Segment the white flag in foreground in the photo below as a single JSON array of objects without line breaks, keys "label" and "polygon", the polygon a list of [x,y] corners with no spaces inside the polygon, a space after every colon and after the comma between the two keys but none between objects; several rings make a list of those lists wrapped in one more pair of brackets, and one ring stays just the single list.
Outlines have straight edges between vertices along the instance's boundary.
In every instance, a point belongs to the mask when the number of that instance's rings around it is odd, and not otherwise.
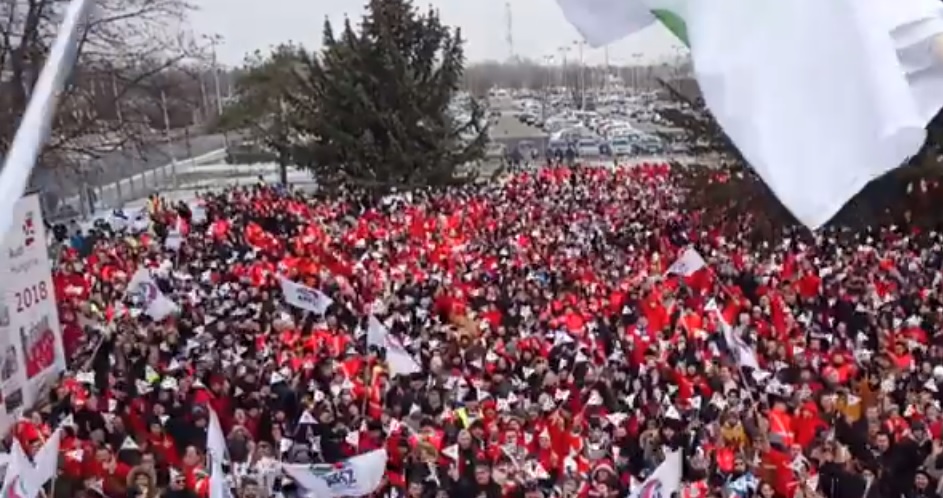
[{"label": "white flag in foreground", "polygon": [[59,463],[59,452],[62,434],[62,428],[57,428],[34,456],[34,471],[33,476],[35,485],[41,486],[56,477]]},{"label": "white flag in foreground", "polygon": [[207,451],[211,457],[213,463],[226,461],[227,457],[227,446],[226,439],[219,419],[214,409],[210,408],[209,412],[209,421],[207,429],[207,439],[206,443]]},{"label": "white flag in foreground", "polygon": [[323,293],[318,290],[294,282],[281,276],[279,279],[282,291],[286,301],[293,306],[319,314],[324,314],[333,302],[333,300]]},{"label": "white flag in foreground", "polygon": [[[918,151],[925,138],[924,127],[943,105],[943,5],[937,0],[792,0],[785,2],[746,0],[558,0],[570,22],[594,45],[610,43],[658,19],[690,46],[698,82],[707,106],[753,168],[788,209],[804,224],[816,229],[828,220],[868,182],[896,167]],[[647,6],[650,12],[644,13],[638,6]]]},{"label": "white flag in foreground", "polygon": [[213,458],[211,462],[211,469],[209,487],[209,494],[208,498],[232,498],[232,494],[230,486],[222,467],[222,463],[218,458]]},{"label": "white flag in foreground", "polygon": [[648,478],[637,487],[633,486],[630,496],[632,498],[663,497],[668,497],[680,491],[683,464],[681,451],[668,452],[665,459],[652,473]]},{"label": "white flag in foreground", "polygon": [[[22,196],[47,138],[55,115],[59,97],[72,69],[78,53],[80,36],[86,32],[88,15],[95,4],[94,0],[72,0],[64,10],[62,23],[35,84],[30,93],[30,99],[5,158],[0,176],[0,236],[5,236],[14,226],[14,207]],[[17,4],[6,3],[11,8],[16,8]]]},{"label": "white flag in foreground", "polygon": [[306,465],[298,464],[286,464],[282,466],[284,472],[311,495],[320,498],[361,497],[374,492],[379,486],[386,471],[387,455],[386,451],[381,449],[369,452],[349,459],[335,465],[325,464]]},{"label": "white flag in foreground", "polygon": [[374,315],[371,315],[368,320],[367,342],[368,346],[374,346],[385,348],[386,352],[386,360],[391,376],[404,375],[420,372],[423,368],[402,345]]},{"label": "white flag in foreground", "polygon": [[[0,496],[7,497],[34,498],[39,492],[42,486],[48,479],[47,475],[55,475],[57,467],[45,468],[37,468],[31,462],[17,439],[13,437],[10,453],[9,463],[7,467]],[[57,438],[55,445],[57,450],[59,442]]]},{"label": "white flag in foreground", "polygon": [[128,292],[132,294],[138,294],[141,298],[141,304],[145,313],[155,320],[161,320],[170,315],[177,312],[179,309],[175,303],[164,295],[155,282],[147,269],[141,267],[133,276],[128,285]]},{"label": "white flag in foreground", "polygon": [[668,269],[666,273],[688,277],[692,275],[699,270],[706,267],[706,263],[702,256],[694,248],[687,248],[681,255]]}]

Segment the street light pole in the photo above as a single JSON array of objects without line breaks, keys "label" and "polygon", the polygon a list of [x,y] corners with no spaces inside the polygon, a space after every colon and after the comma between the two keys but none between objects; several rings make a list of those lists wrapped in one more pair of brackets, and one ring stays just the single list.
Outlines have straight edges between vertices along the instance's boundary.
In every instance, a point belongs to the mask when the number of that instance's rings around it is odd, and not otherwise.
[{"label": "street light pole", "polygon": [[173,187],[175,190],[178,186],[177,169],[177,165],[172,143],[171,130],[167,101],[165,92],[162,90],[160,95],[164,121],[166,138],[168,149],[171,159],[171,174]]},{"label": "street light pole", "polygon": [[[214,81],[217,116],[222,116],[223,112],[222,89],[221,90],[220,71],[218,60],[217,47],[222,38],[218,35],[211,36],[206,36],[210,43],[212,48],[212,65]],[[229,142],[228,133],[223,131],[224,146],[228,152],[229,146]]]},{"label": "street light pole", "polygon": [[578,46],[579,62],[579,68],[578,81],[580,96],[580,109],[585,111],[586,103],[585,73],[584,54],[583,50],[585,43],[581,40],[573,42]]},{"label": "street light pole", "polygon": [[567,46],[564,46],[557,49],[561,55],[561,86],[565,91],[568,87],[567,76],[568,63],[567,58],[567,54],[571,48]]}]

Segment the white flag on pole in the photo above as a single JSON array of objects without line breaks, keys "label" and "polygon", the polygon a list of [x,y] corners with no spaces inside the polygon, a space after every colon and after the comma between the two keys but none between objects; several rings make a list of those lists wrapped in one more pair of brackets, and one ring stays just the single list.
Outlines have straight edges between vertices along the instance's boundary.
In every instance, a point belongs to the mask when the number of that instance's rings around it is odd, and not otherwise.
[{"label": "white flag on pole", "polygon": [[699,270],[705,267],[706,263],[702,256],[694,248],[687,248],[681,255],[668,269],[666,273],[687,277],[692,275]]},{"label": "white flag on pole", "polygon": [[683,465],[682,457],[682,453],[679,449],[678,451],[668,452],[665,459],[646,479],[646,480],[636,487],[634,482],[632,487],[630,497],[633,498],[658,497],[669,497],[680,491]]},{"label": "white flag on pole", "polygon": [[333,300],[320,291],[292,281],[284,277],[279,277],[281,288],[286,301],[293,306],[322,315],[324,314],[333,302]]},{"label": "white flag on pole", "polygon": [[386,362],[392,376],[403,375],[407,375],[419,372],[422,370],[421,366],[413,357],[389,331],[374,315],[370,315],[368,321],[367,342],[368,346],[374,346],[385,348],[386,352]]},{"label": "white flag on pole", "polygon": [[34,457],[34,466],[35,471],[33,475],[35,485],[40,486],[56,477],[59,464],[59,452],[62,433],[61,428],[57,428],[50,437],[39,450]]},{"label": "white flag on pole", "polygon": [[[1,496],[17,496],[21,498],[35,498],[44,483],[57,473],[58,464],[49,467],[48,457],[42,457],[41,463],[37,457],[37,462],[42,464],[41,468],[34,466],[17,439],[13,437],[9,461],[4,478]],[[59,439],[55,438],[54,443],[57,457],[58,451]]]},{"label": "white flag on pole", "polygon": [[95,0],[71,0],[64,13],[63,20],[38,79],[30,94],[30,100],[22,117],[0,173],[0,236],[4,236],[12,229],[14,222],[14,206],[22,196],[47,138],[56,112],[58,99],[71,71],[78,54],[80,33],[84,32],[84,26]]},{"label": "white flag on pole", "polygon": [[232,498],[232,494],[229,482],[227,479],[222,467],[222,463],[218,458],[213,458],[211,462],[211,467],[209,487],[209,498]]},{"label": "white flag on pole", "polygon": [[736,333],[733,328],[725,319],[721,310],[713,298],[704,307],[704,312],[714,312],[721,327],[724,339],[732,355],[737,359],[739,366],[750,367],[754,369],[759,369],[758,360],[754,349],[744,342]]},{"label": "white flag on pole", "polygon": [[227,456],[227,445],[225,436],[219,419],[214,409],[210,408],[209,413],[209,420],[207,428],[207,451],[211,456],[213,463],[219,461],[220,463],[226,460]]},{"label": "white flag on pole", "polygon": [[387,328],[375,317],[377,316],[371,314],[368,319],[367,338],[367,346],[385,347],[386,339],[389,333]]},{"label": "white flag on pole", "polygon": [[754,0],[557,0],[566,16],[593,45],[608,44],[658,20],[690,46],[697,79],[707,106],[753,168],[788,209],[812,229],[822,225],[871,180],[896,167],[918,151],[925,138],[925,126],[943,105],[943,10],[936,0],[857,0],[761,2]]},{"label": "white flag on pole", "polygon": [[175,303],[164,295],[155,282],[147,269],[141,267],[133,276],[128,285],[128,292],[132,294],[136,294],[141,297],[143,310],[152,318],[159,321],[172,314],[176,313],[179,309]]}]

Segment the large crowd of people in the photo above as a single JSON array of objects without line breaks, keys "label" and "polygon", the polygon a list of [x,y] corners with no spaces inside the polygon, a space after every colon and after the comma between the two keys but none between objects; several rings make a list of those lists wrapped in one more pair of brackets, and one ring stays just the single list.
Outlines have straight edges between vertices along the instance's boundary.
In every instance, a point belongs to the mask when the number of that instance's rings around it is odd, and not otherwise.
[{"label": "large crowd of people", "polygon": [[[57,496],[208,497],[207,426],[217,416],[228,444],[226,470],[235,497],[300,496],[298,483],[271,470],[271,461],[336,464],[378,448],[387,450],[385,474],[373,496],[488,498],[653,498],[675,492],[681,498],[938,498],[943,480],[943,341],[943,233],[894,225],[861,231],[784,229],[777,240],[756,240],[719,225],[703,226],[697,212],[686,211],[678,171],[664,163],[619,168],[554,167],[514,174],[499,182],[375,197],[353,192],[316,196],[266,184],[204,193],[188,206],[153,198],[144,219],[99,224],[80,233],[57,233],[63,245],[54,278],[71,368],[43,403],[17,423],[12,434],[30,452],[63,420],[72,417],[60,447],[60,469],[51,493]],[[156,321],[127,285],[143,267],[177,310]],[[282,294],[281,277],[316,290],[330,302],[321,314],[290,305]],[[405,373],[393,364],[390,348],[368,347],[368,331],[378,322],[418,367]],[[676,451],[681,453],[681,489],[650,479]],[[705,265],[678,269],[677,262],[693,255]]]}]

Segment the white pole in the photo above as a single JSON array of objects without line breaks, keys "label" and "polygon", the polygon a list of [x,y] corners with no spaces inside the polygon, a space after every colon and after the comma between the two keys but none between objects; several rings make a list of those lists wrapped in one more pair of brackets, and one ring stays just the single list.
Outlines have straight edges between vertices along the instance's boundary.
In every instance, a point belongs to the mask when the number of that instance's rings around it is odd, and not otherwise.
[{"label": "white pole", "polygon": [[166,95],[162,89],[161,94],[161,103],[163,112],[163,116],[165,128],[166,140],[168,148],[168,152],[171,158],[171,169],[172,183],[174,188],[177,188],[177,167],[175,155],[174,156],[172,145],[171,129],[167,104]]},{"label": "white pole", "polygon": [[95,0],[72,0],[67,9],[59,32],[54,42],[48,58],[37,81],[0,173],[0,236],[4,237],[13,224],[14,205],[22,195],[33,169],[37,162],[43,146],[48,137],[60,95],[77,56],[78,48],[78,38],[81,26],[87,18]]},{"label": "white pole", "polygon": [[[223,107],[221,87],[219,73],[219,69],[216,46],[219,40],[217,37],[213,37],[212,44],[213,49],[212,54],[215,89],[217,108],[218,116],[222,116],[223,112]],[[229,140],[228,133],[223,131],[224,146],[228,152],[229,147]]]},{"label": "white pole", "polygon": [[583,48],[585,44],[581,41],[578,41],[579,59],[579,76],[578,80],[580,95],[580,109],[585,111],[586,103],[585,90],[586,92],[585,79],[585,69]]}]

